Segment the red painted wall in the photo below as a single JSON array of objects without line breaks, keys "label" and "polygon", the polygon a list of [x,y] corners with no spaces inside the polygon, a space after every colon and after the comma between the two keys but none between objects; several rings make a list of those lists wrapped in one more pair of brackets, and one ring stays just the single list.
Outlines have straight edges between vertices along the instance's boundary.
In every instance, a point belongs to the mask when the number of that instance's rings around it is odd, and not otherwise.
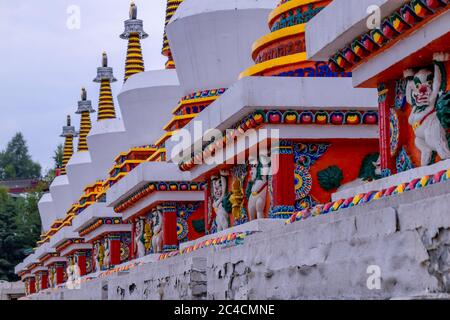
[{"label": "red painted wall", "polygon": [[329,141],[331,144],[326,153],[312,166],[310,171],[313,181],[312,189],[310,194],[320,203],[325,203],[331,201],[331,195],[334,191],[329,192],[322,189],[317,180],[317,173],[322,170],[330,166],[338,166],[343,172],[344,177],[341,183],[344,184],[352,181],[358,178],[361,163],[365,156],[371,153],[378,152],[379,147],[378,140],[372,139],[356,139],[350,140],[346,139],[344,140],[339,140]]}]

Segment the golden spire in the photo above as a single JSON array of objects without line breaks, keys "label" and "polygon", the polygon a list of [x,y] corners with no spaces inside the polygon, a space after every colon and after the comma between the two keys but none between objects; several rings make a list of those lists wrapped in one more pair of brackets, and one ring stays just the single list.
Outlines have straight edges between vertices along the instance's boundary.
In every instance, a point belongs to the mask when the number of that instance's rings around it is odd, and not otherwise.
[{"label": "golden spire", "polygon": [[81,93],[81,99],[78,103],[78,109],[76,113],[81,115],[80,124],[79,138],[78,143],[78,147],[77,151],[79,152],[88,151],[87,138],[88,133],[91,129],[91,122],[90,113],[95,112],[92,108],[91,100],[87,100],[87,93],[85,88],[82,88]]},{"label": "golden spire", "polygon": [[128,39],[128,46],[126,58],[124,82],[131,76],[138,73],[145,71],[141,44],[140,40],[148,37],[148,35],[143,29],[143,21],[138,19],[137,18],[137,6],[132,2],[131,2],[129,14],[129,20],[125,20],[125,31],[119,36],[123,39]]},{"label": "golden spire", "polygon": [[[168,58],[168,60],[166,63],[166,69],[173,69],[176,67],[175,66],[170,48],[166,32],[164,29],[162,54]],[[174,14],[183,0],[167,0],[166,12],[165,27],[166,28],[168,23],[169,23],[171,18]]]},{"label": "golden spire", "polygon": [[102,57],[102,66],[97,69],[97,76],[94,80],[94,82],[100,83],[100,90],[98,110],[97,121],[116,118],[113,96],[112,97],[111,82],[117,81],[113,75],[113,69],[110,67],[108,67],[108,58],[106,52],[103,52]]},{"label": "golden spire", "polygon": [[67,117],[67,125],[63,127],[63,132],[60,136],[65,138],[63,153],[62,165],[60,173],[61,175],[65,175],[66,173],[66,166],[73,154],[73,138],[77,136],[75,129],[71,124],[71,119],[69,114]]}]

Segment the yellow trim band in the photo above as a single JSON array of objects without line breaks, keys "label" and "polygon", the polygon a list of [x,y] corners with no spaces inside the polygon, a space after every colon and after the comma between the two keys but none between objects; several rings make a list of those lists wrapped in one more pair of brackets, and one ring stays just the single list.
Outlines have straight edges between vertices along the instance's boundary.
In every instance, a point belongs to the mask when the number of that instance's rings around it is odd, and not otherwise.
[{"label": "yellow trim band", "polygon": [[239,79],[257,74],[269,69],[277,67],[284,66],[301,62],[307,61],[307,57],[306,52],[299,53],[282,57],[266,61],[252,66],[243,71],[239,76]]},{"label": "yellow trim band", "polygon": [[252,46],[252,55],[253,57],[255,51],[256,51],[263,46],[271,43],[272,42],[291,36],[298,36],[299,33],[304,33],[306,24],[300,24],[281,29],[278,30],[271,33],[269,33],[263,36],[254,42]]}]

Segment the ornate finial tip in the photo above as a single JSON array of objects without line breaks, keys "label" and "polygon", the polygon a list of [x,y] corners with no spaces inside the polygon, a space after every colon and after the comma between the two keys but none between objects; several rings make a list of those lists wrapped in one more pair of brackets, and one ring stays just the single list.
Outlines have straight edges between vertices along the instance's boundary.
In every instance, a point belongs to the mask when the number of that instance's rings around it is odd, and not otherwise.
[{"label": "ornate finial tip", "polygon": [[107,67],[108,65],[108,60],[107,53],[104,51],[102,54],[102,67]]},{"label": "ornate finial tip", "polygon": [[71,119],[70,115],[67,115],[67,126],[71,126]]},{"label": "ornate finial tip", "polygon": [[131,1],[130,5],[129,16],[130,19],[137,19],[137,7],[134,2],[135,1]]},{"label": "ornate finial tip", "polygon": [[81,92],[81,100],[85,101],[86,99],[87,101],[87,92],[85,88],[86,87],[82,87]]}]

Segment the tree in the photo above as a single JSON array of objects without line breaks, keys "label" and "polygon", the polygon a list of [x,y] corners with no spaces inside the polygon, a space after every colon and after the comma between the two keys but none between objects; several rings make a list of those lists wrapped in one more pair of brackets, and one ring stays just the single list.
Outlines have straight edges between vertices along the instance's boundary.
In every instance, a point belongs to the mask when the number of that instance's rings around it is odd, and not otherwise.
[{"label": "tree", "polygon": [[43,181],[49,186],[55,177],[55,173],[57,168],[61,168],[62,167],[63,153],[63,145],[61,144],[60,143],[54,151],[54,155],[53,158],[54,162],[54,166],[53,168],[48,170],[43,178]]},{"label": "tree", "polygon": [[41,166],[37,163],[32,161],[23,135],[19,131],[11,140],[4,151],[0,152],[0,180],[25,179],[39,178],[41,175]]},{"label": "tree", "polygon": [[54,155],[53,157],[55,170],[57,168],[61,168],[63,164],[63,144],[59,144],[55,150],[54,151]]},{"label": "tree", "polygon": [[34,192],[29,194],[24,197],[13,198],[8,194],[6,189],[0,187],[0,280],[14,281],[18,279],[14,272],[14,267],[24,259],[29,251],[36,245],[36,241],[39,240],[41,229],[41,223],[37,205],[42,193],[40,192]]}]

